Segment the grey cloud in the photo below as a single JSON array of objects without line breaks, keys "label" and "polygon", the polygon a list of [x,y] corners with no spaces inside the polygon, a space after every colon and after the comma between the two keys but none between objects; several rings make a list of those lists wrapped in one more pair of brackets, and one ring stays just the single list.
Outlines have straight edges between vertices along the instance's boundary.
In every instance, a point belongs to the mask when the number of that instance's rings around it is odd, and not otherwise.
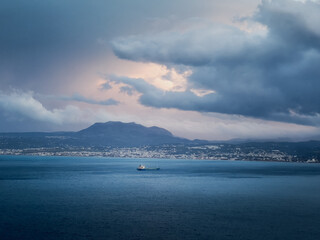
[{"label": "grey cloud", "polygon": [[112,86],[107,82],[101,85],[102,90],[103,89],[106,90],[112,89]]},{"label": "grey cloud", "polygon": [[118,57],[136,61],[148,62],[149,61],[167,64],[182,64],[191,66],[195,66],[213,64],[218,60],[223,59],[233,58],[238,54],[242,53],[251,46],[259,43],[260,37],[255,35],[253,36],[234,27],[223,25],[216,25],[203,28],[197,29],[181,33],[182,32],[164,32],[159,34],[146,36],[133,36],[125,38],[119,38],[112,41],[111,44],[115,53]]},{"label": "grey cloud", "polygon": [[61,86],[67,82],[76,81],[75,75],[83,70],[83,66],[93,65],[110,55],[110,50],[96,41],[100,39],[108,40],[116,35],[135,32],[140,32],[147,16],[143,12],[142,5],[146,4],[147,13],[158,15],[160,10],[152,10],[152,2],[144,0],[133,1],[127,0],[111,0],[107,1],[101,0],[94,1],[78,0],[57,1],[53,0],[44,1],[30,0],[26,1],[22,0],[3,0],[0,4],[0,88],[5,88],[9,86],[25,90],[32,90],[38,92],[44,92],[61,91]]},{"label": "grey cloud", "polygon": [[[37,131],[60,130],[58,131],[69,129],[78,130],[96,122],[106,121],[112,119],[112,115],[105,111],[97,111],[91,108],[83,108],[73,105],[68,105],[56,108],[49,108],[36,98],[35,95],[38,97],[44,97],[39,94],[35,94],[32,92],[24,92],[15,90],[8,93],[0,92],[0,131],[2,132],[13,131],[11,132],[20,131]],[[82,101],[82,97],[74,97],[74,99],[78,99]],[[53,98],[63,100],[62,98],[55,97]],[[52,95],[47,97],[53,97]]]},{"label": "grey cloud", "polygon": [[162,108],[177,108],[185,110],[209,111],[207,103],[209,101],[213,102],[216,97],[216,94],[208,94],[203,97],[199,97],[192,92],[188,90],[183,92],[178,92],[166,91],[159,89],[143,80],[139,78],[133,78],[114,76],[109,76],[108,80],[118,83],[123,83],[128,85],[135,90],[140,93],[142,93],[139,100],[141,104],[149,106],[157,107]]},{"label": "grey cloud", "polygon": [[[32,0],[2,0],[0,4],[0,88],[11,86],[15,88],[49,93],[53,91],[63,92],[61,86],[72,81],[76,82],[77,76],[82,75],[85,66],[96,66],[103,61],[113,57],[109,47],[101,42],[108,42],[116,36],[139,34],[165,28],[172,25],[171,21],[163,26],[157,24],[156,19],[169,19],[172,15],[176,21],[191,17],[195,17],[218,11],[214,6],[214,1],[210,4],[210,11],[206,0],[165,0],[156,2],[148,0],[97,0],[93,1],[83,0],[70,0],[64,1],[48,0],[44,1]],[[103,71],[95,68],[93,72]],[[252,0],[245,0],[249,5]],[[243,5],[236,2],[234,5]]]},{"label": "grey cloud", "polygon": [[104,105],[108,106],[109,105],[115,105],[119,104],[119,102],[111,98],[107,99],[108,100],[103,100],[101,101],[89,98],[87,98],[77,93],[76,93],[71,96],[67,96],[59,97],[60,99],[68,101],[74,101],[87,103],[89,104]]},{"label": "grey cloud", "polygon": [[[248,98],[237,101],[236,98],[229,99],[225,99],[219,94],[215,93],[211,93],[204,96],[198,96],[189,90],[178,92],[166,91],[159,89],[140,78],[133,78],[114,76],[109,76],[109,80],[116,83],[128,84],[129,88],[142,94],[140,95],[139,102],[144,105],[159,108],[174,108],[184,110],[191,110],[203,112],[217,112],[231,114],[252,116],[252,108],[255,112],[255,117],[260,117],[268,120],[272,120],[284,122],[291,122],[304,125],[319,125],[320,121],[320,114],[309,115],[297,114],[289,111],[287,112],[273,112],[268,115],[264,115],[265,111],[269,110],[268,105],[264,105],[264,100],[262,95],[265,94],[265,98],[267,98],[268,93],[263,92],[257,93],[258,98],[254,100],[254,96],[248,96]],[[280,108],[278,101],[279,98],[274,98],[274,105],[270,106],[273,108]],[[221,104],[222,101],[228,101],[229,106]],[[244,101],[248,106],[243,107]]]},{"label": "grey cloud", "polygon": [[[149,106],[160,107],[171,107],[188,110],[237,114],[271,120],[294,122],[308,124],[319,124],[320,103],[320,28],[317,24],[320,19],[320,4],[309,1],[304,3],[293,1],[279,0],[281,1],[263,1],[258,10],[250,20],[259,22],[268,28],[268,32],[265,36],[250,34],[233,27],[217,26],[187,31],[182,33],[174,32],[167,32],[149,36],[132,36],[127,38],[115,39],[112,43],[115,54],[121,58],[137,61],[149,61],[174,66],[189,66],[193,73],[188,79],[188,87],[214,90],[215,94],[209,94],[203,97],[196,96],[189,91],[183,92],[168,92],[161,96],[159,90],[145,86],[141,88],[141,80],[137,80],[139,87],[135,86],[136,90],[143,93],[140,99],[141,103]],[[132,86],[133,81],[129,81]]]},{"label": "grey cloud", "polygon": [[34,97],[32,92],[18,92],[17,91],[7,94],[0,92],[0,109],[4,112],[13,115],[13,117],[24,118],[30,119],[42,122],[46,122],[56,124],[61,124],[65,122],[72,121],[79,116],[80,109],[74,106],[67,106],[62,109],[57,109],[49,110],[43,106],[43,104],[36,99]]},{"label": "grey cloud", "polygon": [[133,95],[133,93],[134,89],[132,87],[124,86],[120,88],[120,92],[128,94],[129,96]]}]

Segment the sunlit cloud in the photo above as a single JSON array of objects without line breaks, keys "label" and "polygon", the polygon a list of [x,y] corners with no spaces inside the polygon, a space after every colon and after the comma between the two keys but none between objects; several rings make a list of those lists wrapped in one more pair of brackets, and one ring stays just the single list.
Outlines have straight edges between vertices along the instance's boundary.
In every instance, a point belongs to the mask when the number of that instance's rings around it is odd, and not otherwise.
[{"label": "sunlit cloud", "polygon": [[215,93],[215,92],[214,90],[200,89],[190,89],[190,91],[199,97],[202,97],[209,94]]}]

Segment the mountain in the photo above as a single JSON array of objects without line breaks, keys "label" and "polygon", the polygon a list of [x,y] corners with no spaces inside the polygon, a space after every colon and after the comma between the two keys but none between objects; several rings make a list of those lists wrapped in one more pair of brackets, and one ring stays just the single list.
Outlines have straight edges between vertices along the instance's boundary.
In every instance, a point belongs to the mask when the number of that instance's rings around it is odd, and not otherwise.
[{"label": "mountain", "polygon": [[189,140],[177,137],[165,129],[153,126],[154,127],[146,127],[142,125],[131,122],[132,123],[114,122],[107,122],[105,123],[96,123],[87,128],[77,132],[53,132],[49,133],[41,132],[13,133],[0,133],[0,148],[21,148],[44,147],[62,147],[66,146],[87,147],[103,147],[107,146],[116,147],[129,147],[151,145],[174,144],[188,144],[193,142]]},{"label": "mountain", "polygon": [[[266,161],[266,160],[279,161],[287,161],[320,162],[320,141],[297,142],[250,140],[233,140],[221,142],[217,141],[191,140],[177,137],[165,129],[157,127],[147,127],[134,123],[112,122],[96,123],[87,128],[77,132],[50,132],[0,133],[0,154],[35,154],[39,153],[48,155],[57,153],[67,155],[77,153],[81,155],[100,154],[99,156],[125,156],[130,157],[135,156],[146,157],[145,152],[149,156],[158,158],[160,156],[170,158],[172,157],[210,159],[228,159]],[[136,147],[143,147],[139,149],[115,149],[119,147],[125,148]]]},{"label": "mountain", "polygon": [[147,127],[131,122],[132,123],[114,122],[107,122],[105,123],[96,123],[89,127],[78,132],[74,135],[76,138],[81,139],[88,141],[96,146],[98,145],[117,146],[132,146],[155,145],[167,144],[180,143],[188,143],[192,141],[183,138],[179,138],[174,136],[168,131],[162,128],[156,127]]}]

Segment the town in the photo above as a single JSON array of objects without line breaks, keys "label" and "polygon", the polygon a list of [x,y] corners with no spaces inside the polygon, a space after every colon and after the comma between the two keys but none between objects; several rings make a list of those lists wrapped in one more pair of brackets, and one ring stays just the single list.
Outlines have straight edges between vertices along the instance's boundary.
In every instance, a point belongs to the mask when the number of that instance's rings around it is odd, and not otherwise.
[{"label": "town", "polygon": [[319,156],[315,154],[296,152],[289,148],[285,151],[281,149],[270,148],[265,144],[261,144],[260,148],[251,144],[212,144],[193,146],[179,144],[177,145],[143,146],[139,147],[71,147],[73,146],[48,148],[43,147],[35,148],[13,149],[0,149],[0,155],[22,155],[45,156],[70,156],[89,157],[93,156],[119,158],[146,158],[169,159],[188,159],[211,160],[227,160],[262,161],[296,162],[319,163]]}]

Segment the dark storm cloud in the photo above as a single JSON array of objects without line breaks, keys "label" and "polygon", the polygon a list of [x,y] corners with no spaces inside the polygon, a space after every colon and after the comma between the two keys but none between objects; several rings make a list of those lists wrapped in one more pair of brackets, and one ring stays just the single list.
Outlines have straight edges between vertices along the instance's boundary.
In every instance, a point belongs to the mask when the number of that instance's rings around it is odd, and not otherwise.
[{"label": "dark storm cloud", "polygon": [[[167,14],[167,7],[170,1],[163,1],[156,9],[151,1],[143,0],[132,1],[128,0],[98,0],[94,1],[82,0],[68,0],[64,1],[48,0],[43,1],[33,0],[2,0],[0,6],[0,89],[10,86],[14,88],[48,93],[59,90],[63,91],[65,84],[71,82],[76,74],[89,64],[93,64],[107,58],[110,51],[105,45],[100,44],[99,40],[106,41],[115,36],[126,34],[136,34],[150,28],[151,22],[146,20],[155,16],[162,16]],[[177,5],[181,5],[183,1],[178,1]]]},{"label": "dark storm cloud", "polygon": [[[0,90],[9,96],[12,90],[19,90],[19,94],[15,94],[15,98],[25,99],[23,93],[31,91],[36,95],[67,96],[72,92],[77,91],[86,96],[86,85],[90,85],[92,80],[102,72],[109,72],[108,66],[104,68],[108,63],[113,64],[114,56],[108,43],[114,37],[141,34],[172,28],[172,20],[182,22],[186,19],[200,17],[206,14],[227,14],[220,9],[227,9],[229,15],[233,16],[233,10],[217,2],[214,8],[215,1],[199,0],[165,0],[156,2],[148,0],[97,0],[93,1],[87,0],[66,0],[62,1],[52,0],[1,0],[0,8]],[[46,110],[63,108],[58,102],[47,103],[50,108],[44,109],[38,103],[34,105],[33,98],[29,96],[33,111],[23,105],[24,101],[15,102],[12,96],[10,100],[15,107],[12,109],[5,107],[9,98],[3,97],[0,108],[0,124],[0,128],[8,131],[9,122],[6,118],[8,110],[12,116],[18,113],[15,123],[27,128],[29,123],[33,126],[38,126],[30,122],[33,116],[38,116],[35,111],[45,112],[44,116],[55,116],[51,117],[38,117],[33,121],[46,121],[51,123],[64,122],[59,120],[61,116],[55,118],[56,114],[52,114]],[[249,7],[245,4],[254,5],[256,0],[244,0],[240,5],[236,1],[232,6],[240,6],[242,12]],[[115,102],[107,101],[99,104],[115,104]],[[22,115],[30,116],[20,122]],[[130,89],[121,89],[130,95]],[[89,101],[78,97],[77,101]],[[89,99],[90,104],[94,103]]]},{"label": "dark storm cloud", "polygon": [[320,20],[320,4],[309,1],[304,2],[284,1],[263,1],[258,10],[249,21],[255,21],[267,27],[268,31],[266,35],[250,33],[228,26],[212,26],[181,32],[166,32],[150,36],[135,36],[115,39],[112,43],[115,54],[119,57],[135,61],[154,62],[171,66],[188,66],[192,71],[192,75],[188,79],[189,88],[214,90],[216,92],[201,97],[197,96],[188,90],[184,92],[162,92],[154,87],[143,85],[141,79],[136,81],[130,80],[122,81],[132,86],[142,94],[140,103],[150,106],[232,114],[237,114],[272,120],[276,120],[310,124],[319,124],[320,103],[320,28],[318,24]]},{"label": "dark storm cloud", "polygon": [[209,94],[199,99],[194,93],[190,91],[178,92],[174,92],[161,90],[143,80],[139,78],[133,78],[113,76],[108,76],[108,80],[117,83],[123,83],[129,85],[131,89],[136,91],[142,94],[139,100],[141,104],[155,107],[176,108],[187,110],[192,109],[196,107],[198,111],[208,111],[207,106],[207,102],[212,98],[217,97],[213,94]]},{"label": "dark storm cloud", "polygon": [[192,66],[198,66],[212,64],[223,56],[226,58],[231,57],[249,47],[259,40],[258,36],[250,39],[250,35],[234,27],[228,26],[222,26],[216,25],[212,26],[193,30],[182,33],[178,32],[164,32],[159,34],[146,36],[133,36],[125,38],[119,38],[113,41],[112,42],[113,50],[118,57],[137,61],[150,62],[148,61],[167,64],[182,64]]},{"label": "dark storm cloud", "polygon": [[204,8],[200,1],[186,0],[164,0],[155,4],[154,1],[144,0],[97,0],[93,1],[87,0],[67,0],[63,1],[51,0],[40,1],[36,0],[1,0],[0,7],[0,89],[10,86],[24,90],[29,90],[48,93],[63,89],[62,85],[72,81],[75,74],[80,72],[85,66],[99,62],[111,55],[109,47],[102,44],[117,36],[136,34],[156,29],[164,29],[168,25],[158,23],[160,19],[167,19],[173,14],[176,19],[200,16]]}]

